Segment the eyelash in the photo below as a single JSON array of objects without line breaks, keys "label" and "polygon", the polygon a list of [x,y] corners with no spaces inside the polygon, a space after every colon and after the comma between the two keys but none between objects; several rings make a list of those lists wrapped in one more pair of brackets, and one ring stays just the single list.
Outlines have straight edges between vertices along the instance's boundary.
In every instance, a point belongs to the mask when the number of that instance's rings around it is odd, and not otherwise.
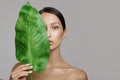
[{"label": "eyelash", "polygon": [[58,26],[53,26],[52,29],[55,30],[59,28]]}]

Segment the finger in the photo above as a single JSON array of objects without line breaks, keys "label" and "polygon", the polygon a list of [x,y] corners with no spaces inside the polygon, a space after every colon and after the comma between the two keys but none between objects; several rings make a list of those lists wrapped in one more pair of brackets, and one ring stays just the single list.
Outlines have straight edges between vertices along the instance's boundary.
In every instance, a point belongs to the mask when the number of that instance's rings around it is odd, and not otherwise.
[{"label": "finger", "polygon": [[25,70],[29,70],[33,68],[34,67],[30,66],[28,67],[24,67],[18,70],[14,70],[12,73],[13,75],[23,72],[29,72]]},{"label": "finger", "polygon": [[23,65],[17,68],[18,69],[13,70],[13,73],[17,73],[21,71],[29,70],[33,68],[33,66],[27,66]]},{"label": "finger", "polygon": [[20,78],[21,77],[27,76],[33,72],[31,71],[24,71],[22,72],[17,74],[16,77]]},{"label": "finger", "polygon": [[22,71],[16,74],[13,74],[13,78],[18,79],[21,77],[25,77],[32,73],[32,71]]},{"label": "finger", "polygon": [[[16,78],[17,75],[19,78],[19,75],[23,76],[22,75],[26,75],[32,72],[26,71],[24,70],[29,70],[33,68],[32,66],[29,66],[29,64],[23,64],[25,65],[21,65],[14,70],[12,71],[11,76],[14,78]],[[23,73],[24,73],[25,74],[23,74]]]},{"label": "finger", "polygon": [[24,67],[16,69],[19,71],[28,70],[29,70],[33,68],[33,66],[26,66]]},{"label": "finger", "polygon": [[31,65],[29,64],[23,64],[19,66],[16,68],[16,70],[24,67],[29,67]]}]

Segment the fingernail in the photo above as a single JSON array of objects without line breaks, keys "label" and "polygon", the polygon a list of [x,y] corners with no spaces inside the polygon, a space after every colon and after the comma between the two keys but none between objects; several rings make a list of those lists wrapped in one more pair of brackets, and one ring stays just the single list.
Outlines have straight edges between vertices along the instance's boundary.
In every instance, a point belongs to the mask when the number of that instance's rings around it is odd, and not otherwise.
[{"label": "fingernail", "polygon": [[29,71],[29,73],[32,73],[32,71]]},{"label": "fingernail", "polygon": [[31,64],[26,64],[28,66]]},{"label": "fingernail", "polygon": [[30,66],[30,68],[33,68],[33,66]]}]

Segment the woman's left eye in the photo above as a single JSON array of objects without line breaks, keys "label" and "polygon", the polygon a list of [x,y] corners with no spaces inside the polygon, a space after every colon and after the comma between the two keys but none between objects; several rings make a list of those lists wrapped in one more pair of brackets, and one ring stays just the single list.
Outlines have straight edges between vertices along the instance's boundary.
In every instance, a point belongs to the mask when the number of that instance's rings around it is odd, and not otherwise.
[{"label": "woman's left eye", "polygon": [[59,28],[58,26],[53,26],[52,29],[55,30]]}]

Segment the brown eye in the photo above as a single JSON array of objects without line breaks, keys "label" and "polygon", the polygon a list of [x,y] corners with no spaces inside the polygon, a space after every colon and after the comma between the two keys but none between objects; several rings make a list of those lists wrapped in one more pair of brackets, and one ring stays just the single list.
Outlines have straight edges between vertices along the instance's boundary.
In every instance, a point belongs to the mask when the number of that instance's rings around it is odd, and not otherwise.
[{"label": "brown eye", "polygon": [[52,29],[54,30],[56,30],[60,27],[56,26],[53,26]]}]

